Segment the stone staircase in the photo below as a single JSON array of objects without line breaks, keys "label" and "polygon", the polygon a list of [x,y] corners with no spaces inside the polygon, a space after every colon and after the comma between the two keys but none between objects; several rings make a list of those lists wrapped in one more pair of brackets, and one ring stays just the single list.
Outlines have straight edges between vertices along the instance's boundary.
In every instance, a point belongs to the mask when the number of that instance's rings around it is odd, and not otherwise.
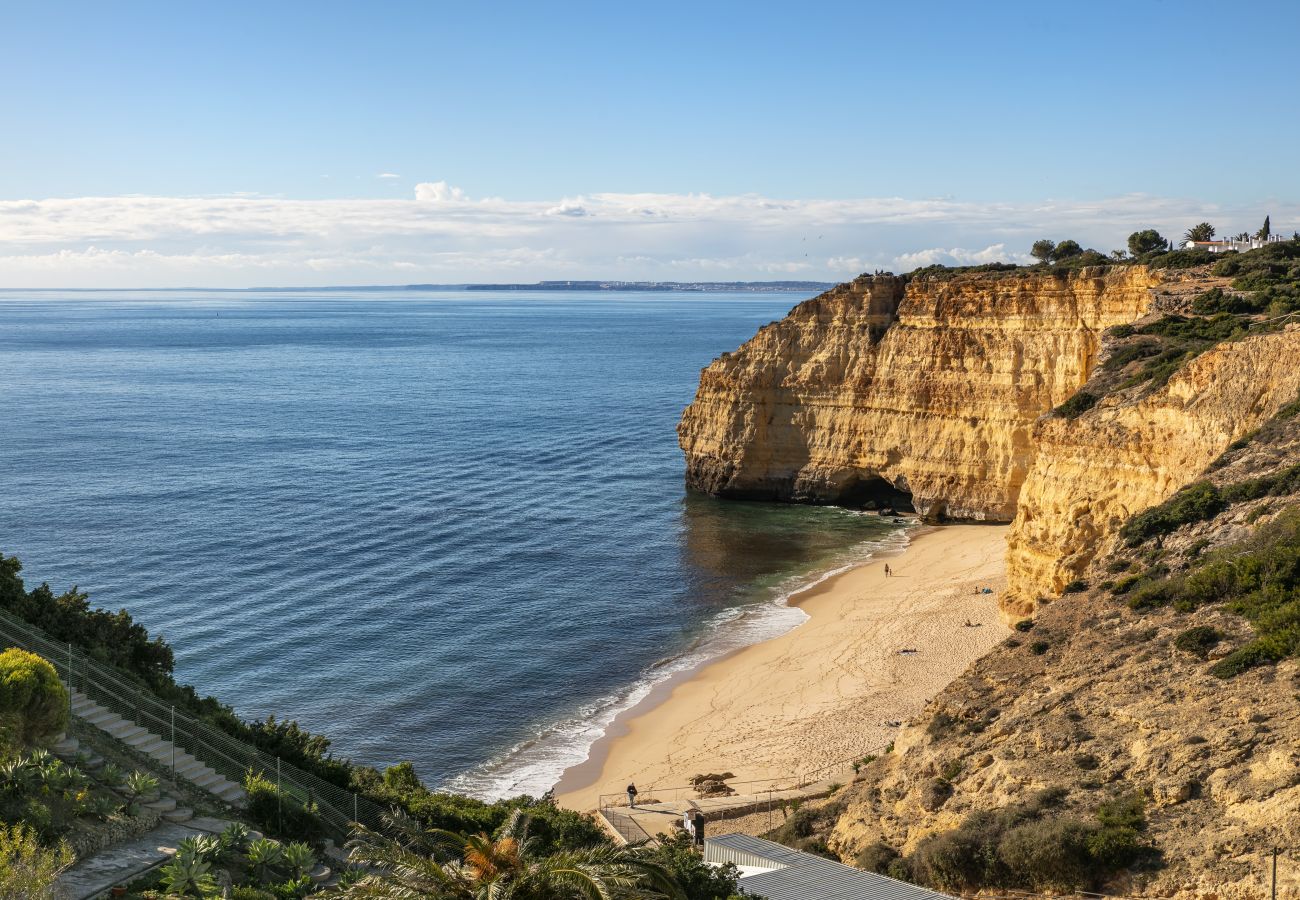
[{"label": "stone staircase", "polygon": [[[73,714],[168,768],[174,764],[176,776],[183,778],[228,803],[240,806],[246,795],[241,786],[230,781],[187,752],[117,714],[101,706],[74,689],[71,693]],[[188,820],[192,814],[190,810],[176,807],[174,798],[162,798],[155,802],[161,804],[171,803],[163,812],[163,820],[175,823]],[[77,739],[68,737],[52,747],[54,754],[67,757],[76,755],[79,749]],[[92,771],[103,765],[103,760],[94,755],[80,763]]]}]

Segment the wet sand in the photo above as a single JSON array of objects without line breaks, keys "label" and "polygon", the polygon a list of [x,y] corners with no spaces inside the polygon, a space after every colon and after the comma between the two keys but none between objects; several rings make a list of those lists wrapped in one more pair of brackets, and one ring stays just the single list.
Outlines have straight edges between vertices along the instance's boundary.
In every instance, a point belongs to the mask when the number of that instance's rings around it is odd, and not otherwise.
[{"label": "wet sand", "polygon": [[[619,793],[634,780],[643,794],[684,785],[693,774],[732,771],[738,780],[801,777],[809,780],[849,776],[851,761],[890,742],[898,723],[918,714],[934,695],[1009,633],[999,619],[995,597],[1004,587],[1005,526],[958,525],[934,529],[915,536],[903,554],[879,557],[793,596],[790,600],[812,618],[785,635],[743,649],[662,683],[640,703],[621,714],[593,747],[588,760],[566,771],[555,789],[560,804],[585,811],[596,807],[601,793]],[[976,594],[976,586],[992,588],[993,593]],[[885,563],[897,573],[886,579]]]}]

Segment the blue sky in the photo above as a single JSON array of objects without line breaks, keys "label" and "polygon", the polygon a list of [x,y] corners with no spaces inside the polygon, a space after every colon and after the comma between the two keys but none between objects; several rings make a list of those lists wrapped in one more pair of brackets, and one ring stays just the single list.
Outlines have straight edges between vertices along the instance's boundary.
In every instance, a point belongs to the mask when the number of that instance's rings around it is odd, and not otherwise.
[{"label": "blue sky", "polygon": [[1222,2],[725,4],[264,3],[4,3],[1,33],[0,198],[13,214],[0,227],[0,284],[169,284],[311,283],[552,277],[847,277],[855,265],[893,267],[918,252],[1016,256],[1028,235],[1070,236],[1111,250],[1142,216],[1172,232],[1206,216],[1235,232],[1271,211],[1276,226],[1295,227],[1300,103],[1293,88],[1300,3],[1262,2],[1228,9]]}]

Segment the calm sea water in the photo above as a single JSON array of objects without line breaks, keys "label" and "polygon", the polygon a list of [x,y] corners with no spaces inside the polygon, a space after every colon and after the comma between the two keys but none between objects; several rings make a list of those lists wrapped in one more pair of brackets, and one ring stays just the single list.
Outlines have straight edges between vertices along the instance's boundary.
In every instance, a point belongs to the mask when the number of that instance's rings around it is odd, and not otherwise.
[{"label": "calm sea water", "polygon": [[220,697],[247,717],[288,716],[333,737],[337,751],[379,765],[411,758],[425,780],[489,796],[543,791],[585,752],[613,716],[674,670],[794,626],[804,614],[781,603],[788,591],[902,536],[869,517],[838,510],[721,502],[685,493],[674,425],[693,394],[701,367],[803,298],[789,295],[502,295],[421,293],[29,293],[0,291],[0,551],[20,556],[31,583],[78,584],[101,606],[125,608],[176,648],[178,677]]}]

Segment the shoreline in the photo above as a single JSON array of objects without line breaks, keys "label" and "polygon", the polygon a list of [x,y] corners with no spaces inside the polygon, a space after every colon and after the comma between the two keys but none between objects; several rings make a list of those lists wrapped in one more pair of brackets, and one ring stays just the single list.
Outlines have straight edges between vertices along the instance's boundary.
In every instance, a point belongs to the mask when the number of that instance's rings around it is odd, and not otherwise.
[{"label": "shoreline", "polygon": [[[739,781],[783,777],[841,764],[848,773],[850,760],[892,740],[897,729],[888,723],[911,719],[939,691],[1010,632],[999,620],[996,598],[1004,585],[1005,526],[956,525],[929,529],[913,535],[901,553],[884,552],[791,595],[788,605],[802,609],[810,618],[782,635],[728,652],[663,680],[638,702],[620,713],[590,747],[586,760],[566,769],[554,787],[559,804],[577,810],[595,809],[600,793],[618,793],[633,779],[644,792],[683,785],[692,775],[707,771],[731,771]],[[885,562],[898,571],[897,577],[884,578]],[[992,588],[992,594],[975,594],[976,585]]]}]

